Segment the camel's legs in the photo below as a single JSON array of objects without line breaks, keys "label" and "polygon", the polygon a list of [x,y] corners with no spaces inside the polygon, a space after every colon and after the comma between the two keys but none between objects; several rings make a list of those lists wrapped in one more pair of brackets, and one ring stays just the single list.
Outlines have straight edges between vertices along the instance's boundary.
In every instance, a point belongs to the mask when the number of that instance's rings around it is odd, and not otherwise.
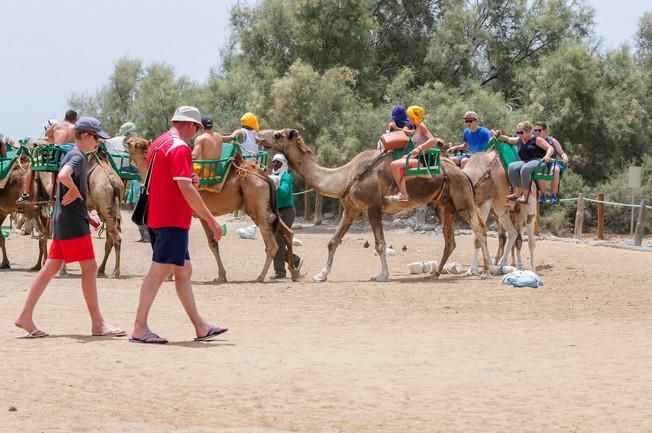
[{"label": "camel's legs", "polygon": [[[0,264],[0,269],[6,269],[10,268],[10,265],[7,257],[7,253],[5,243],[5,239],[4,235],[0,232],[0,248],[2,251],[3,258],[1,263]],[[3,222],[6,217],[6,214],[2,213],[0,213],[0,223]]]},{"label": "camel's legs", "polygon": [[386,245],[382,223],[382,210],[379,208],[368,208],[368,214],[369,220],[372,228],[375,240],[375,248],[381,263],[381,273],[371,279],[375,281],[386,282],[389,278],[389,274],[386,256]]},{"label": "camel's legs", "polygon": [[437,211],[442,227],[442,234],[443,234],[445,243],[440,262],[437,270],[431,274],[432,278],[438,279],[450,255],[455,248],[456,245],[454,235],[454,220],[455,216],[453,212],[449,211],[444,206],[437,206]]},{"label": "camel's legs", "polygon": [[[108,258],[113,247],[113,230],[109,229],[105,240],[104,251],[104,256],[100,265],[98,269],[98,276],[105,276],[105,268]],[[117,267],[117,262],[116,265]]]},{"label": "camel's legs", "polygon": [[[265,245],[266,258],[265,263],[261,272],[255,281],[258,282],[263,282],[266,276],[276,254],[279,248],[271,225],[268,221],[267,217],[261,218],[253,218],[259,214],[247,212],[252,218],[259,229]],[[287,250],[291,252],[291,249]]]},{"label": "camel's legs", "polygon": [[[478,262],[480,250],[476,245],[473,256],[472,262],[467,274],[472,275],[478,275]],[[486,221],[492,206],[491,200],[486,200],[478,209],[481,220]],[[474,234],[474,243],[477,239]],[[500,228],[503,225],[498,224]]]},{"label": "camel's legs", "polygon": [[291,275],[292,281],[296,282],[300,279],[300,275],[298,270],[296,269],[293,258],[293,241],[294,233],[281,219],[279,222],[278,232],[284,239],[286,243],[287,249],[287,257],[286,261]]},{"label": "camel's legs", "polygon": [[213,253],[218,266],[218,278],[214,280],[221,283],[227,281],[225,269],[220,257],[219,248],[219,244],[213,238],[212,230],[207,225],[204,220],[200,220],[206,236],[208,243],[210,249]]},{"label": "camel's legs", "polygon": [[[47,243],[50,226],[50,216],[43,216],[43,212],[39,211],[36,217],[39,233],[39,254],[37,262],[31,269],[38,271],[44,265],[47,258]],[[65,264],[61,269],[65,268]]]},{"label": "camel's legs", "polygon": [[490,256],[487,245],[486,228],[477,211],[471,210],[467,213],[467,216],[466,220],[475,234],[475,249],[482,249],[483,257],[483,272],[482,276],[486,277],[490,276],[489,270]]},{"label": "camel's legs", "polygon": [[360,214],[356,212],[352,212],[349,208],[345,207],[341,218],[335,233],[328,244],[329,253],[326,265],[318,274],[313,277],[313,281],[320,282],[325,282],[332,268],[333,259],[335,252],[341,241],[343,236],[348,230],[353,222]]},{"label": "camel's legs", "polygon": [[528,243],[530,259],[530,268],[533,272],[537,272],[536,271],[534,256],[534,252],[536,247],[535,228],[535,215],[528,215],[527,229],[528,233]]}]

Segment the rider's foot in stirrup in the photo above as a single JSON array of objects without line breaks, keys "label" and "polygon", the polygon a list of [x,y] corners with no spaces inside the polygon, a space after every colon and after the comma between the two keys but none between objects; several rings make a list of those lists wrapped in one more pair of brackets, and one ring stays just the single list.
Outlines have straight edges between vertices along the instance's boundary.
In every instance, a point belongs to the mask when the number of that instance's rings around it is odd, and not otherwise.
[{"label": "rider's foot in stirrup", "polygon": [[30,194],[26,193],[21,193],[19,197],[16,202],[17,203],[21,203],[26,202],[30,200]]},{"label": "rider's foot in stirrup", "polygon": [[557,204],[559,203],[559,199],[557,194],[552,194],[550,197],[550,203],[553,204]]}]

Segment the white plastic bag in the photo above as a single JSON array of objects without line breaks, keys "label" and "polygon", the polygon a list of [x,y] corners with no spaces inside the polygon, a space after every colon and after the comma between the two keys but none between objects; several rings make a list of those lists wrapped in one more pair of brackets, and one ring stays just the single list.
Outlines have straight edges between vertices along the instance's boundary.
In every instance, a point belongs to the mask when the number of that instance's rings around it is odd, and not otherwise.
[{"label": "white plastic bag", "polygon": [[245,239],[255,239],[256,231],[257,228],[255,224],[250,226],[249,227],[235,229],[240,238]]}]

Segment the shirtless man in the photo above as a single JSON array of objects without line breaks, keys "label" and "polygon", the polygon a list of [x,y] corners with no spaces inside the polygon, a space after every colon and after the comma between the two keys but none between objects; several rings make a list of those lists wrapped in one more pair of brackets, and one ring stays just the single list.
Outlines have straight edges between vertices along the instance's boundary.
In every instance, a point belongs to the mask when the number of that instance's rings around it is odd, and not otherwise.
[{"label": "shirtless man", "polygon": [[218,160],[221,158],[222,146],[223,141],[221,135],[212,131],[213,126],[213,122],[212,118],[208,116],[204,116],[201,120],[203,126],[202,129],[202,133],[194,141],[194,145],[192,153],[192,159],[195,160],[199,159],[202,160]]},{"label": "shirtless man", "polygon": [[[55,122],[49,121],[48,124],[51,125],[46,131],[46,137],[55,145],[74,145],[74,133],[73,129],[77,120],[77,112],[73,110],[68,110],[65,114],[64,122]],[[30,167],[27,171],[27,173],[23,187],[23,191],[18,198],[17,203],[22,203],[30,200],[30,193],[33,183],[33,173]]]}]

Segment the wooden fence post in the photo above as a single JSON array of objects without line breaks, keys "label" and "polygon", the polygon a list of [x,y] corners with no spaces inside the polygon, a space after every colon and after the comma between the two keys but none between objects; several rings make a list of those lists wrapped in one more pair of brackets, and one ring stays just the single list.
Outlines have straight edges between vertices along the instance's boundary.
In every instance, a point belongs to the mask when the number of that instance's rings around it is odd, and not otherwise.
[{"label": "wooden fence post", "polygon": [[638,218],[636,226],[634,241],[634,246],[641,246],[645,230],[645,226],[647,211],[646,207],[648,203],[646,199],[643,199],[640,206]]},{"label": "wooden fence post", "polygon": [[575,220],[574,235],[575,239],[581,239],[582,235],[584,216],[584,193],[579,193]]},{"label": "wooden fence post", "polygon": [[[598,203],[597,206],[597,236],[599,240],[604,240],[605,209],[604,203]],[[605,195],[601,191],[598,195],[598,201],[604,201]]]},{"label": "wooden fence post", "polygon": [[315,207],[315,211],[313,224],[316,225],[321,225],[322,223],[323,205],[323,197],[318,193],[316,194]]}]

